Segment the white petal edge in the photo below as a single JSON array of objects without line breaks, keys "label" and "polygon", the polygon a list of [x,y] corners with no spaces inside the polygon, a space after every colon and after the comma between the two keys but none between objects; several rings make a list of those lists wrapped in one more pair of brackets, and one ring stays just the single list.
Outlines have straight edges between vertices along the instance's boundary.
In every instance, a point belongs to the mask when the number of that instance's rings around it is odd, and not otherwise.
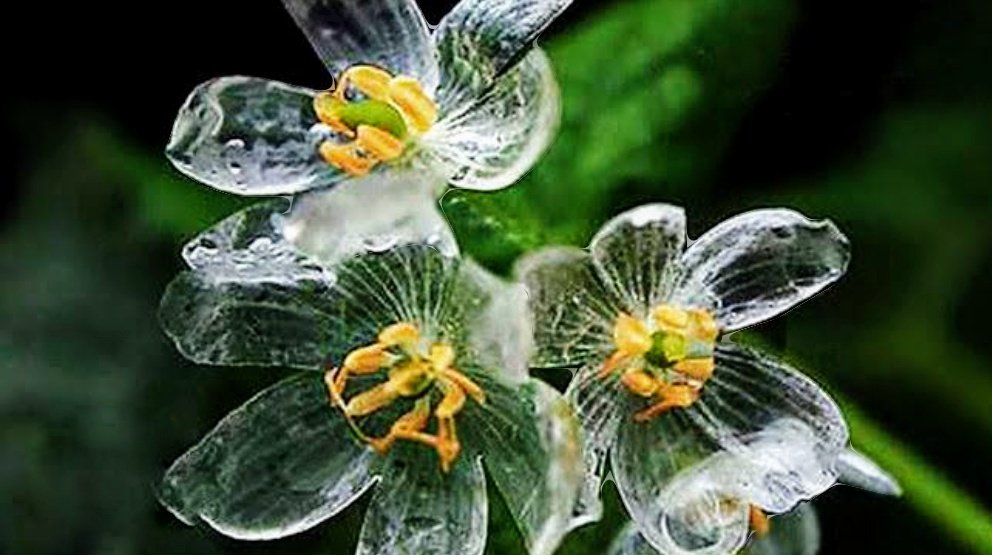
[{"label": "white petal edge", "polygon": [[396,169],[350,180],[332,189],[309,192],[295,197],[289,212],[276,218],[280,231],[288,241],[329,268],[347,258],[368,253],[382,252],[389,249],[410,244],[430,245],[447,256],[457,256],[458,249],[454,235],[439,210],[434,194],[444,185],[431,174]]},{"label": "white petal edge", "polygon": [[902,489],[897,480],[879,466],[874,461],[852,449],[846,449],[839,457],[837,463],[837,469],[841,483],[881,495],[902,496]]},{"label": "white petal edge", "polygon": [[715,311],[718,323],[724,332],[732,332],[762,322],[788,310],[811,297],[839,279],[846,271],[850,256],[850,246],[845,236],[829,220],[813,221],[795,211],[784,209],[764,209],[747,212],[731,218],[714,227],[689,246],[682,259],[684,271],[674,292],[674,303],[683,306],[706,308]]},{"label": "white petal edge", "polygon": [[428,25],[415,0],[283,0],[284,6],[304,33],[323,63],[335,77],[348,66],[362,64],[376,65],[396,74],[403,74],[416,77],[430,94],[436,89],[439,79],[439,68]]},{"label": "white petal edge", "polygon": [[684,210],[677,206],[659,203],[643,205],[627,211],[608,221],[593,238],[589,248],[602,281],[614,296],[621,300],[627,311],[636,317],[646,317],[653,307],[667,300],[680,273],[680,260],[686,245],[686,218]]},{"label": "white petal edge", "polygon": [[319,187],[332,185],[344,178],[343,174],[325,162],[318,154],[318,146],[330,135],[330,130],[318,122],[312,106],[314,91],[277,82],[251,77],[235,76],[215,79],[198,86],[191,94],[177,116],[166,153],[173,165],[185,175],[219,190],[245,196],[271,196],[292,194]]},{"label": "white petal edge", "polygon": [[560,119],[560,94],[551,64],[544,52],[535,48],[515,67],[501,78],[481,96],[456,106],[444,108],[439,122],[421,139],[420,163],[444,176],[454,187],[483,191],[498,190],[514,184],[533,167],[555,137]]}]

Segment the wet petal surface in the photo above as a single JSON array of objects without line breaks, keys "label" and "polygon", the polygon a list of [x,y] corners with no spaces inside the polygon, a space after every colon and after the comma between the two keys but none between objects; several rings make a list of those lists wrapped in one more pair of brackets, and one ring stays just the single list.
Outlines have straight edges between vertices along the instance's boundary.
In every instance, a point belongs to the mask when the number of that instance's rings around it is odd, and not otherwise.
[{"label": "wet petal surface", "polygon": [[196,446],[175,462],[165,475],[160,494],[161,500],[177,517],[190,524],[203,521],[225,535],[240,539],[260,540],[280,538],[298,533],[316,525],[348,506],[374,483],[374,454],[354,442],[344,421],[329,405],[325,387],[319,373],[306,373],[284,380],[269,388],[229,415]]},{"label": "wet petal surface", "polygon": [[515,275],[527,288],[528,303],[534,319],[535,353],[530,363],[537,367],[559,367],[578,366],[588,361],[604,360],[614,348],[612,341],[613,322],[622,308],[611,300],[610,293],[602,284],[592,265],[589,253],[581,249],[564,247],[553,247],[540,250],[526,256],[516,265]]},{"label": "wet petal surface", "polygon": [[332,184],[342,179],[342,174],[323,160],[318,153],[318,146],[329,134],[329,129],[319,124],[312,107],[314,91],[263,79],[237,76],[215,79],[197,87],[180,110],[174,125],[167,155],[174,166],[189,177],[222,191],[251,196],[266,196],[290,194]]},{"label": "wet petal surface", "polygon": [[416,78],[431,92],[438,83],[438,68],[427,24],[414,0],[283,0],[283,4],[300,27],[332,75],[336,75],[351,65],[372,64],[396,74],[406,74]]},{"label": "wet petal surface", "polygon": [[830,221],[813,221],[794,211],[781,209],[770,209],[748,212],[727,220],[710,230],[691,245],[681,260],[686,272],[679,281],[673,301],[680,306],[705,308],[714,311],[722,331],[732,331],[762,322],[791,308],[814,295],[841,277],[846,270],[850,255],[849,242]]},{"label": "wet petal surface", "polygon": [[571,0],[462,0],[443,18],[434,34],[434,39],[439,55],[441,75],[440,105],[447,106],[461,104],[481,94],[523,57],[540,34],[571,4]]},{"label": "wet petal surface", "polygon": [[456,187],[479,190],[494,190],[510,186],[521,178],[537,161],[551,143],[556,133],[560,117],[560,95],[551,65],[543,51],[534,48],[518,65],[495,81],[494,85],[483,93],[466,97],[464,101],[442,105],[442,118],[422,140],[426,162],[441,172]]},{"label": "wet petal surface", "polygon": [[455,464],[450,473],[443,475],[433,458],[433,453],[403,444],[397,450],[384,474],[366,515],[360,535],[357,555],[378,555],[387,553],[398,555],[447,555],[454,553],[477,555],[483,552],[486,540],[488,511],[485,478],[480,460],[463,457]]}]

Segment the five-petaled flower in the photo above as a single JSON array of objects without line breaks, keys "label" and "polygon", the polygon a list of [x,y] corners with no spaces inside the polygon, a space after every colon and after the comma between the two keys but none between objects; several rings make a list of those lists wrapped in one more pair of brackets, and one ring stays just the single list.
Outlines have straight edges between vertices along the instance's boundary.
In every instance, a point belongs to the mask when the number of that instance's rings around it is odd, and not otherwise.
[{"label": "five-petaled flower", "polygon": [[[589,521],[600,517],[599,490],[608,458],[620,493],[639,531],[659,550],[677,545],[690,552],[724,539],[739,548],[747,536],[709,527],[717,521],[728,526],[763,522],[763,511],[782,513],[836,483],[849,435],[838,406],[812,381],[780,361],[725,339],[726,334],[767,320],[819,292],[844,274],[849,258],[848,242],[831,222],[813,222],[795,212],[781,209],[755,210],[727,220],[687,246],[685,215],[680,208],[656,203],[631,210],[606,223],[587,249],[552,248],[535,253],[519,263],[518,276],[528,286],[536,325],[535,366],[577,368],[567,394],[582,421],[588,477],[576,518]],[[726,502],[715,507],[695,494],[689,484],[706,485],[692,477],[727,465],[736,470],[751,489],[728,488]],[[709,509],[704,520],[688,518],[701,507]]]},{"label": "five-petaled flower", "polygon": [[191,269],[172,282],[162,302],[162,322],[184,356],[203,364],[297,368],[303,371],[276,383],[236,410],[168,470],[161,489],[161,501],[186,523],[205,522],[223,534],[242,539],[272,539],[303,531],[336,514],[372,487],[376,487],[360,536],[358,553],[483,553],[487,526],[487,492],[483,463],[533,553],[550,554],[567,530],[583,477],[578,424],[566,400],[554,390],[527,376],[527,363],[532,337],[523,286],[505,283],[459,255],[449,237],[432,246],[406,241],[398,247],[365,252],[328,267],[310,256],[281,232],[277,203],[266,203],[232,216],[191,243],[184,254]]},{"label": "five-petaled flower", "polygon": [[331,186],[341,181],[392,168],[414,168],[434,174],[437,188],[449,183],[462,188],[492,190],[509,186],[529,169],[551,141],[557,127],[560,98],[546,54],[532,45],[539,34],[570,4],[570,0],[463,0],[432,30],[413,0],[282,0],[336,80],[331,89],[321,92],[251,77],[229,77],[212,80],[195,89],[178,115],[167,153],[179,171],[218,189],[244,195],[286,195]]}]

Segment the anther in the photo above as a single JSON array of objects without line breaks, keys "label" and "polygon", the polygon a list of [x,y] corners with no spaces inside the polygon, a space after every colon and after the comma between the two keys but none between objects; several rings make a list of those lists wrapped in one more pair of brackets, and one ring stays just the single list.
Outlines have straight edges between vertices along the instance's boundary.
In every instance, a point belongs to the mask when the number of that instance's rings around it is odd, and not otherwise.
[{"label": "anther", "polygon": [[406,117],[410,125],[419,132],[423,133],[429,130],[437,120],[438,114],[438,108],[431,98],[426,94],[421,85],[416,79],[406,76],[399,76],[392,79],[389,84],[389,96],[392,102]]}]

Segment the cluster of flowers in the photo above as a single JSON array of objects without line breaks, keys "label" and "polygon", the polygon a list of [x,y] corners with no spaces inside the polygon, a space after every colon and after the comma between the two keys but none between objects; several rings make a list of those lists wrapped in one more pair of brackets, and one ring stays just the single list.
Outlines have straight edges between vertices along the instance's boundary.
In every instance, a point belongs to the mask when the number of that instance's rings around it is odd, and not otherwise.
[{"label": "cluster of flowers", "polygon": [[[849,244],[835,226],[784,209],[756,210],[730,219],[689,242],[683,210],[655,203],[623,213],[604,225],[587,249],[551,247],[524,257],[508,282],[462,256],[435,200],[447,185],[488,191],[513,184],[534,163],[554,136],[560,100],[550,65],[533,41],[568,6],[568,0],[463,0],[432,30],[412,0],[283,0],[337,81],[329,91],[315,91],[248,77],[219,78],[196,89],[179,114],[167,155],[181,171],[217,189],[245,195],[291,196],[291,205],[271,200],[234,215],[190,242],[183,254],[190,268],[171,284],[162,302],[162,324],[183,355],[200,364],[294,368],[301,372],[272,386],[237,409],[167,471],[160,492],[162,503],[186,523],[204,522],[225,535],[242,539],[273,539],[301,532],[334,515],[374,488],[358,543],[359,554],[483,553],[488,507],[486,474],[506,504],[531,554],[551,554],[570,530],[601,517],[600,490],[609,468],[633,523],[615,543],[615,553],[724,554],[747,548],[760,553],[815,553],[818,528],[805,503],[840,481],[890,495],[899,488],[883,471],[851,449],[841,410],[819,386],[785,363],[730,339],[732,333],[783,313],[841,278],[849,259]],[[531,376],[534,367],[574,372],[564,395]]]}]

